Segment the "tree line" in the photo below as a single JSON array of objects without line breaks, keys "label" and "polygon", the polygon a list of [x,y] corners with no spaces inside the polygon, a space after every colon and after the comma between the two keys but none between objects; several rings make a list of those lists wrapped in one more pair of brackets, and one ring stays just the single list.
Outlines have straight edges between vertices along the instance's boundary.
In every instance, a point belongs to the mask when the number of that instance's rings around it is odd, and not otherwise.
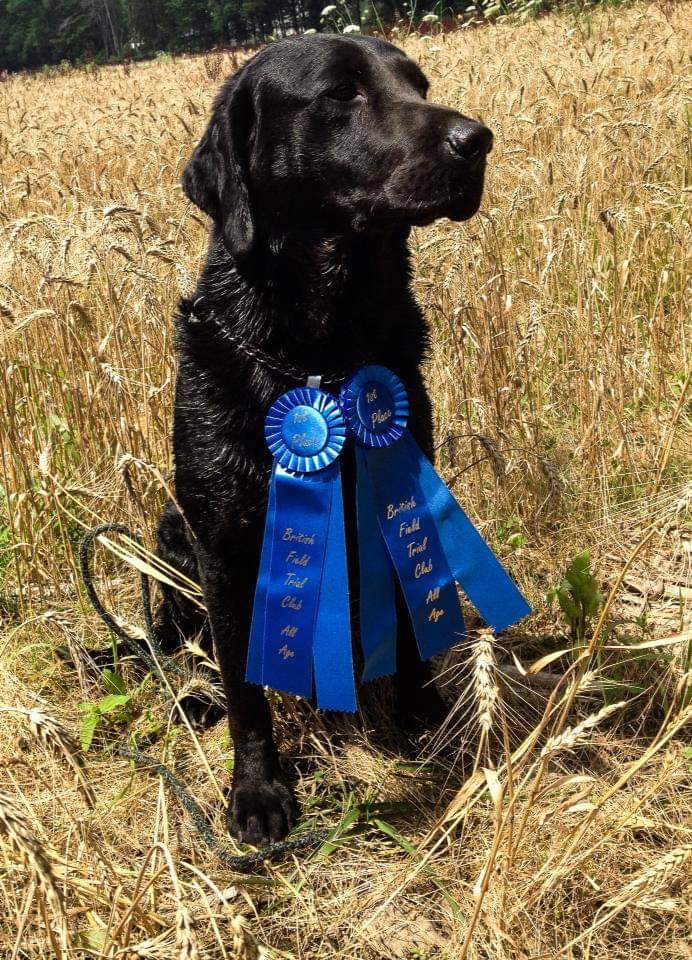
[{"label": "tree line", "polygon": [[242,45],[259,43],[271,37],[309,30],[356,28],[379,22],[389,22],[401,15],[408,16],[408,10],[394,0],[376,0],[376,7],[367,0],[350,0],[336,4],[323,0],[0,0],[0,70],[34,69],[43,65],[70,62],[106,61],[114,59],[147,57],[159,51],[179,53],[212,48],[216,45]]}]

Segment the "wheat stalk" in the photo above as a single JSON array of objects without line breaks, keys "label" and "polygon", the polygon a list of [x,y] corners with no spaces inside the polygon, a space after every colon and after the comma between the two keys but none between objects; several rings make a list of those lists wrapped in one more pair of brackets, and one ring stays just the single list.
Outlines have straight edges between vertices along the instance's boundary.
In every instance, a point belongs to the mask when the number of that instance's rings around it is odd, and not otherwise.
[{"label": "wheat stalk", "polygon": [[26,866],[30,871],[43,894],[55,917],[64,921],[64,914],[62,898],[49,856],[33,831],[31,821],[11,795],[0,789],[0,832],[4,834],[20,855]]},{"label": "wheat stalk", "polygon": [[64,759],[72,771],[77,788],[88,806],[94,808],[96,801],[95,794],[88,777],[84,755],[78,743],[66,729],[53,717],[40,708],[36,707],[29,709],[4,705],[0,707],[0,712],[11,712],[26,718],[31,732],[38,741],[48,750]]},{"label": "wheat stalk", "polygon": [[672,898],[650,897],[645,896],[629,902],[629,906],[652,911],[658,913],[666,912],[668,913],[677,914],[685,909],[685,905],[682,901]]},{"label": "wheat stalk", "polygon": [[667,881],[671,874],[681,869],[692,856],[692,842],[679,846],[665,854],[652,864],[637,873],[618,894],[606,901],[606,906],[616,906],[627,902],[645,891],[659,888]]},{"label": "wheat stalk", "polygon": [[497,666],[494,649],[494,637],[491,630],[481,630],[474,644],[470,658],[473,671],[473,681],[477,712],[477,721],[483,733],[487,735],[492,727],[499,696],[497,681]]},{"label": "wheat stalk", "polygon": [[176,944],[178,951],[178,960],[199,960],[200,955],[194,928],[193,918],[189,909],[185,903],[179,901],[177,905],[176,914]]},{"label": "wheat stalk", "polygon": [[258,944],[251,931],[247,921],[241,914],[235,914],[230,921],[231,928],[233,932],[233,955],[240,960],[265,960],[269,955],[265,948]]},{"label": "wheat stalk", "polygon": [[627,907],[640,907],[644,909],[656,909],[667,912],[675,911],[677,902],[668,898],[647,897],[647,891],[661,887],[672,873],[683,867],[692,854],[692,843],[687,843],[668,852],[651,865],[635,875],[618,894],[608,899],[601,907],[602,915],[596,919],[586,931],[573,938],[561,949],[560,954],[573,955],[568,951],[580,941],[593,934],[598,929],[604,926]]},{"label": "wheat stalk", "polygon": [[548,738],[539,756],[541,760],[545,759],[559,752],[572,750],[584,740],[589,732],[624,706],[627,701],[621,701],[617,703],[606,706],[596,713],[591,715],[574,727],[566,728],[561,734]]}]

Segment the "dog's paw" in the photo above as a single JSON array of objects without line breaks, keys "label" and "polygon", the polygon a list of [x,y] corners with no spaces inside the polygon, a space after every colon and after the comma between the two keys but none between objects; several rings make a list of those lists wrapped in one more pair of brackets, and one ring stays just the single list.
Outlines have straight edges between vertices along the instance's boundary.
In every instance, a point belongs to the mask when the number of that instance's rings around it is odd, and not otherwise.
[{"label": "dog's paw", "polygon": [[234,783],[226,816],[228,832],[236,840],[259,847],[282,840],[297,822],[299,810],[290,786],[282,778],[277,777],[269,781],[244,780]]}]

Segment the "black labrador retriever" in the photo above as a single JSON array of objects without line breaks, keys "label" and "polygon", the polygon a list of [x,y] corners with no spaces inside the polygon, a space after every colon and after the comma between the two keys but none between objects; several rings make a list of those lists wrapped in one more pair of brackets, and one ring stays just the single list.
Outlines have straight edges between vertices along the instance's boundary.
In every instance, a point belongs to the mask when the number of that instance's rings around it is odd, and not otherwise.
[{"label": "black labrador retriever", "polygon": [[[176,323],[179,357],[173,432],[176,504],[168,503],[158,529],[158,551],[163,558],[201,582],[208,619],[168,588],[158,615],[158,636],[167,647],[199,631],[214,648],[222,674],[236,761],[226,822],[232,836],[255,845],[282,838],[297,820],[293,792],[281,771],[268,704],[262,689],[244,681],[248,634],[266,510],[271,460],[262,432],[266,412],[279,395],[318,373],[324,389],[337,391],[344,377],[368,362],[390,367],[406,384],[411,404],[410,430],[427,456],[432,456],[432,416],[420,369],[428,343],[428,328],[410,290],[411,266],[406,242],[411,228],[444,217],[463,221],[478,211],[492,132],[449,108],[426,102],[427,80],[417,65],[393,45],[375,38],[314,35],[281,40],[262,50],[225,82],[214,104],[211,119],[183,174],[184,193],[213,220],[206,263],[193,298],[182,301]],[[395,699],[399,723],[410,730],[438,722],[445,711],[426,664],[419,660],[411,627],[400,599]],[[347,538],[352,548],[354,528],[353,464],[346,453],[343,462]]]}]

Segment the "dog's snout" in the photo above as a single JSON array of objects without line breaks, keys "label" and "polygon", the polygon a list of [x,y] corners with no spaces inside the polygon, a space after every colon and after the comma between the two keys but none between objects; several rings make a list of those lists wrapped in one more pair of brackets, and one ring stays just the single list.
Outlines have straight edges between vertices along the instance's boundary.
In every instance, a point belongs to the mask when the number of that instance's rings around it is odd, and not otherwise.
[{"label": "dog's snout", "polygon": [[449,131],[446,140],[448,146],[454,157],[469,164],[476,164],[485,159],[492,148],[493,140],[493,133],[482,124],[471,120],[464,119],[455,123]]}]

